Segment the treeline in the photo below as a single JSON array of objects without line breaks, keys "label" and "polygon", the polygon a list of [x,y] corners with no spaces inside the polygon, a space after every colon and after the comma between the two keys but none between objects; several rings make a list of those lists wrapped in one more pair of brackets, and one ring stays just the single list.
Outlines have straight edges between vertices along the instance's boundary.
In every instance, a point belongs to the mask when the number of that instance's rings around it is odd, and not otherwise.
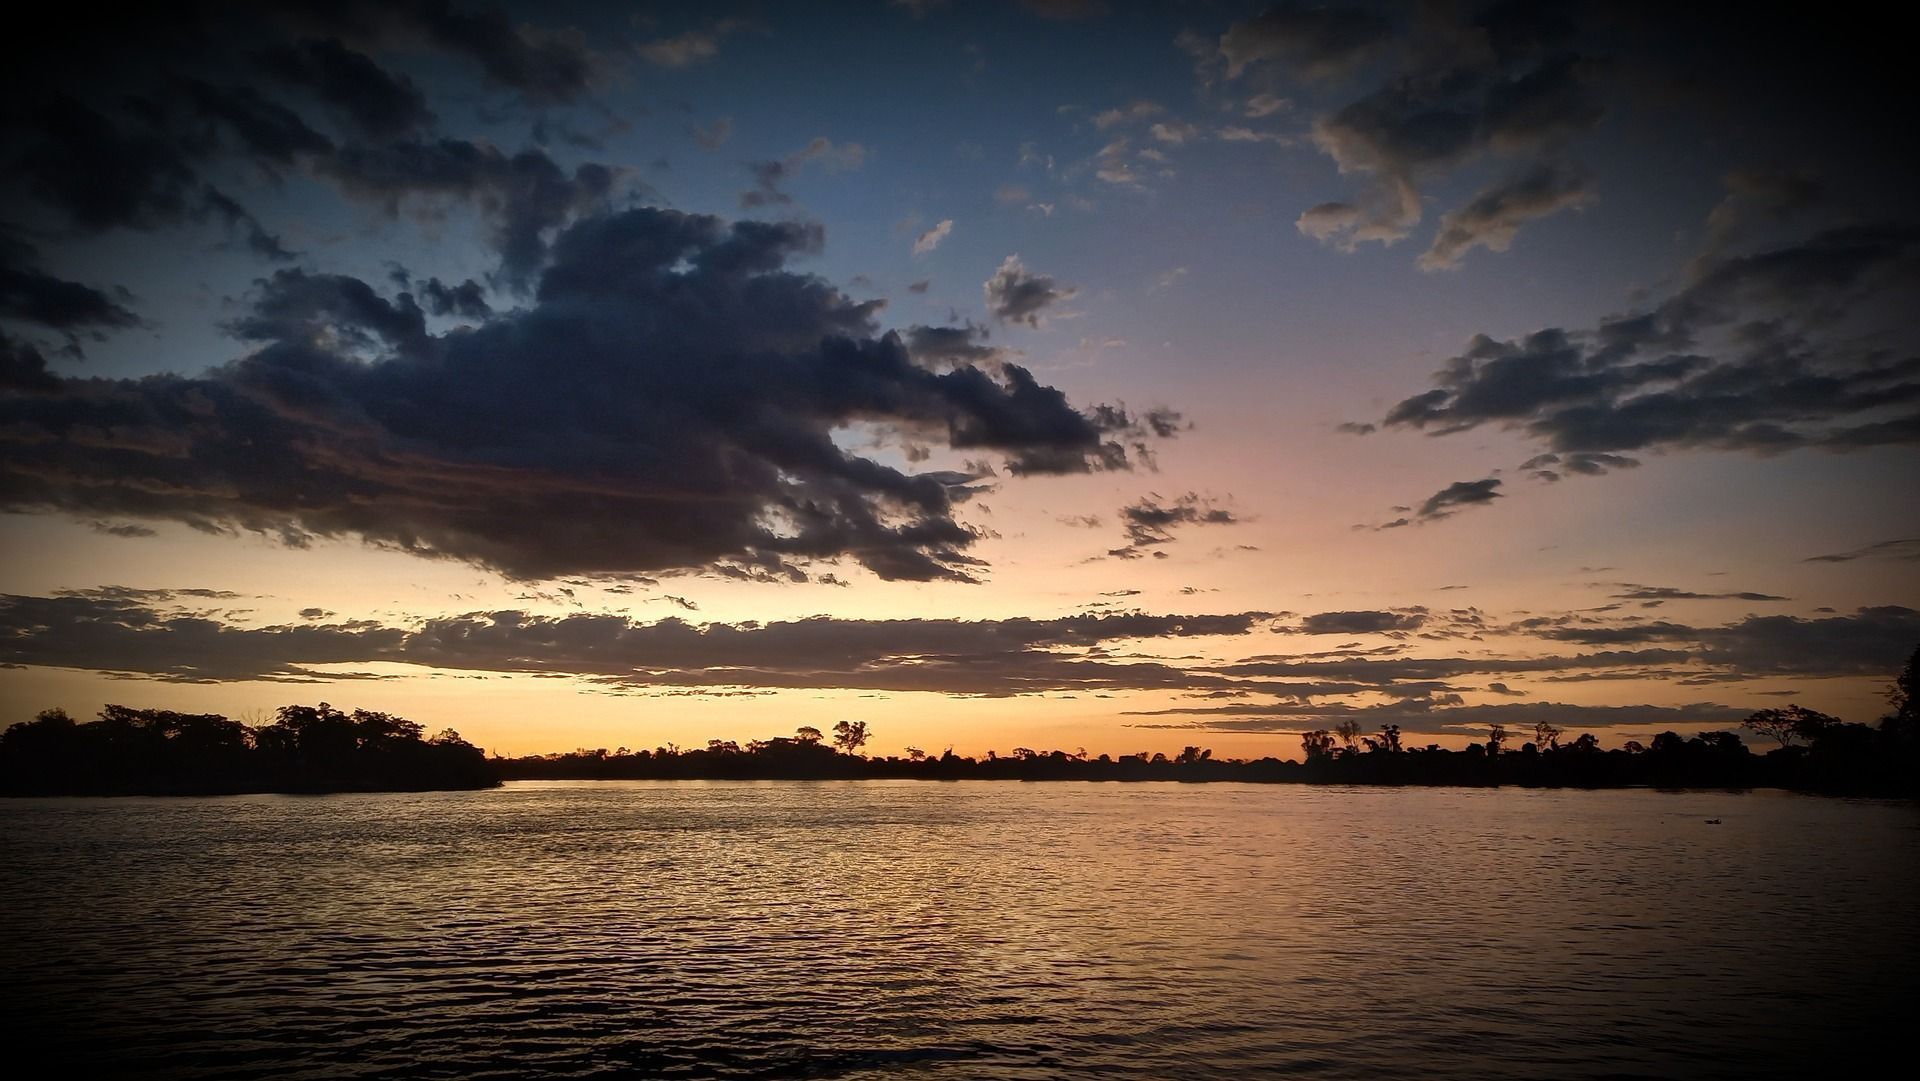
[{"label": "treeline", "polygon": [[1846,725],[1813,742],[1756,754],[1732,731],[1707,732],[1688,737],[1671,732],[1606,750],[1589,734],[1565,743],[1505,745],[1504,732],[1462,749],[1398,746],[1394,726],[1344,747],[1334,733],[1308,733],[1302,759],[1221,759],[1206,748],[1191,745],[1176,755],[1140,753],[1117,756],[1024,749],[977,758],[952,754],[867,757],[845,753],[796,736],[740,744],[716,739],[705,748],[603,749],[495,760],[505,779],[810,780],[845,779],[1149,781],[1556,787],[1778,787],[1847,794],[1916,795],[1913,757],[1885,755],[1878,732],[1863,725]]},{"label": "treeline", "polygon": [[1848,722],[1797,706],[1755,712],[1741,726],[1777,746],[1757,754],[1734,731],[1709,731],[1686,737],[1671,731],[1608,749],[1592,734],[1570,736],[1550,724],[1537,724],[1522,743],[1505,726],[1489,725],[1484,739],[1459,750],[1409,746],[1396,724],[1365,735],[1354,721],[1301,735],[1301,759],[1218,759],[1208,749],[1191,745],[1172,757],[1160,752],[1091,757],[1083,751],[1015,749],[1009,756],[990,751],[983,759],[909,749],[904,756],[866,757],[858,753],[871,737],[864,722],[840,722],[830,743],[818,729],[803,726],[794,736],[740,742],[715,739],[702,748],[599,749],[495,760],[506,779],[849,779],[1157,781],[1561,787],[1777,787],[1838,794],[1920,796],[1920,649],[1888,694],[1895,708],[1875,726]]},{"label": "treeline", "polygon": [[282,706],[270,724],[251,725],[214,714],[192,714],[108,705],[93,722],[79,723],[57,708],[0,732],[0,795],[200,795],[272,792],[404,791],[487,788],[499,784],[499,774],[485,754],[450,729],[426,739],[421,725],[394,715],[364,710],[342,711],[325,704]]}]

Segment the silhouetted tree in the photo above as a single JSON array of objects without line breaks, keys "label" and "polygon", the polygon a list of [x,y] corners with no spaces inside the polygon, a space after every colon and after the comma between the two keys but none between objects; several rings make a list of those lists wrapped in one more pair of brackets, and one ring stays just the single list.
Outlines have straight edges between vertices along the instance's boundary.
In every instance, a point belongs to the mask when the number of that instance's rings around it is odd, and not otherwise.
[{"label": "silhouetted tree", "polygon": [[1489,725],[1488,737],[1486,741],[1486,753],[1490,755],[1498,755],[1508,737],[1507,729],[1502,725],[1496,723]]},{"label": "silhouetted tree", "polygon": [[1827,731],[1841,723],[1839,719],[1795,704],[1784,707],[1757,711],[1743,721],[1741,727],[1775,739],[1783,750],[1790,747],[1794,739],[1798,738],[1810,744],[1816,741]]},{"label": "silhouetted tree", "polygon": [[1330,758],[1333,752],[1335,739],[1329,731],[1322,729],[1303,733],[1300,738],[1304,756],[1310,762],[1320,761]]},{"label": "silhouetted tree", "polygon": [[1920,647],[1917,647],[1886,693],[1892,710],[1880,722],[1880,730],[1898,750],[1909,751],[1920,749]]},{"label": "silhouetted tree", "polygon": [[1551,750],[1557,748],[1561,730],[1548,722],[1542,721],[1534,725],[1535,741],[1536,745],[1542,750]]},{"label": "silhouetted tree", "polygon": [[808,743],[819,743],[824,737],[820,729],[812,726],[800,726],[796,732],[796,739]]},{"label": "silhouetted tree", "polygon": [[1334,729],[1347,753],[1352,753],[1356,750],[1355,743],[1361,729],[1360,725],[1356,720],[1341,720]]},{"label": "silhouetted tree", "polygon": [[855,755],[868,741],[870,737],[866,721],[856,721],[840,720],[833,728],[833,743],[847,755]]}]

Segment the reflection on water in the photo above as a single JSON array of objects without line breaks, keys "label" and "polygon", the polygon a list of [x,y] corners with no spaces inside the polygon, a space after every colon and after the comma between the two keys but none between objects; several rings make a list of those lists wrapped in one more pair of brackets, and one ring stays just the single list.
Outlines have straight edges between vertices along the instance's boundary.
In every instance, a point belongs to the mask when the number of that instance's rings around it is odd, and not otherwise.
[{"label": "reflection on water", "polygon": [[0,972],[10,1047],[41,1046],[72,1067],[177,1076],[1195,1077],[1255,1074],[1460,1077],[1792,1077],[1822,1056],[1861,1052],[1910,1011],[1915,991],[1920,813],[1913,806],[1753,794],[988,783],[523,783],[493,792],[207,799],[0,801]]}]

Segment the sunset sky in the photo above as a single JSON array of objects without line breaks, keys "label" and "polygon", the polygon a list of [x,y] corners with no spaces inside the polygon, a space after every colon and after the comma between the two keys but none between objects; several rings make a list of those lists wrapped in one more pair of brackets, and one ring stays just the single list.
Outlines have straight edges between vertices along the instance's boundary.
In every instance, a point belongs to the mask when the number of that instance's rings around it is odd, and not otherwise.
[{"label": "sunset sky", "polygon": [[1298,756],[1298,732],[1350,719],[1448,745],[1541,720],[1615,744],[1665,729],[1720,728],[1787,701],[1872,722],[1890,677],[1920,640],[1920,216],[1895,31],[1867,14],[1720,16],[1605,3],[1349,5],[896,0],[823,5],[398,2],[277,4],[278,15],[179,10],[25,31],[10,46],[0,157],[0,724],[58,705],[84,717],[110,702],[263,718],[279,704],[321,701],[393,711],[508,754],[763,737],[859,718],[877,733],[869,753],[1026,747]]}]

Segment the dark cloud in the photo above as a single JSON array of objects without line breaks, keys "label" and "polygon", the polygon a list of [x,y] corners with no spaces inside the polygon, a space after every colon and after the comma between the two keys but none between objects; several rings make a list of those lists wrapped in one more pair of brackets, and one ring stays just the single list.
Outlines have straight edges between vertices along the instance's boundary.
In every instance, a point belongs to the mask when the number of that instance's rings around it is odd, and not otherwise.
[{"label": "dark cloud", "polygon": [[1765,675],[1835,676],[1848,675],[1876,676],[1895,671],[1920,638],[1920,612],[1900,606],[1863,607],[1850,615],[1833,615],[1815,619],[1792,616],[1749,616],[1738,622],[1715,627],[1699,627],[1665,621],[1611,625],[1544,628],[1537,633],[1541,638],[1582,645],[1639,645],[1653,643],[1677,643],[1693,646],[1701,662],[1742,678]]},{"label": "dark cloud", "polygon": [[1619,587],[1624,591],[1608,595],[1615,599],[1638,600],[1678,600],[1733,599],[1749,601],[1785,601],[1790,598],[1749,591],[1712,593],[1702,593],[1670,587],[1661,587],[1622,583]]},{"label": "dark cloud", "polygon": [[1621,465],[1608,455],[1650,449],[1711,448],[1770,453],[1811,445],[1840,450],[1920,441],[1920,342],[1903,304],[1920,284],[1920,232],[1902,225],[1833,229],[1794,244],[1712,260],[1661,305],[1575,333],[1549,328],[1510,342],[1479,336],[1436,375],[1437,388],[1403,400],[1389,411],[1382,424],[1447,434],[1490,424],[1525,431],[1557,453],[1586,455],[1576,472]]},{"label": "dark cloud", "polygon": [[606,207],[622,174],[607,166],[587,162],[568,171],[544,153],[531,149],[510,155],[488,144],[449,138],[346,146],[317,166],[322,175],[336,182],[345,194],[380,207],[390,216],[397,216],[410,201],[451,198],[472,204],[491,224],[505,280],[518,287],[530,284],[547,256],[547,236],[580,214]]},{"label": "dark cloud", "polygon": [[[1191,615],[1110,612],[1052,618],[867,620],[818,617],[771,623],[695,624],[674,617],[643,624],[625,616],[585,613],[545,616],[510,610],[425,618],[403,627],[333,620],[324,609],[303,610],[299,626],[248,627],[184,605],[234,599],[225,591],[100,588],[51,597],[0,596],[0,663],[79,669],[175,681],[308,680],[365,677],[350,669],[339,678],[316,667],[395,663],[458,671],[581,677],[616,691],[679,688],[840,689],[996,696],[1049,692],[1155,690],[1233,698],[1233,705],[1164,709],[1250,730],[1320,727],[1345,718],[1430,732],[1477,724],[1542,719],[1579,726],[1718,723],[1744,716],[1752,707],[1580,707],[1551,702],[1470,706],[1471,683],[1494,679],[1485,693],[1512,699],[1515,676],[1560,683],[1596,679],[1665,680],[1675,685],[1728,684],[1763,678],[1881,677],[1898,666],[1920,631],[1920,613],[1893,606],[1820,619],[1753,617],[1716,627],[1644,624],[1657,646],[1566,655],[1404,656],[1399,645],[1227,662],[1174,662],[1127,652],[1139,645],[1204,637],[1242,637],[1272,628],[1273,612]],[[1323,619],[1377,625],[1418,612],[1324,613]]]},{"label": "dark cloud", "polygon": [[955,365],[992,365],[1001,359],[1001,349],[985,344],[990,335],[989,328],[969,322],[961,325],[940,327],[917,325],[909,327],[903,336],[906,346],[916,362],[932,367]]},{"label": "dark cloud", "polygon": [[[384,70],[362,48],[450,52],[477,60],[493,80],[542,105],[570,100],[587,86],[591,58],[569,35],[512,26],[498,9],[459,9],[435,0],[408,3],[294,4],[257,17],[185,8],[118,23],[110,35],[43,27],[29,58],[4,76],[9,93],[0,95],[0,184],[13,223],[43,234],[161,228],[215,222],[264,258],[285,261],[294,255],[228,188],[249,175],[280,185],[293,172],[309,173],[394,214],[406,203],[433,212],[424,202],[465,201],[492,225],[509,284],[523,284],[537,270],[547,235],[581,212],[603,204],[624,172],[593,163],[563,166],[538,149],[509,153],[488,143],[436,137],[424,95],[407,77]],[[301,110],[309,105],[334,120],[331,134]]]},{"label": "dark cloud", "polygon": [[296,544],[311,536],[357,536],[377,546],[486,565],[516,576],[709,570],[761,578],[800,578],[806,562],[850,558],[888,579],[972,578],[974,531],[957,521],[948,477],[909,474],[837,447],[831,433],[855,420],[962,451],[1000,454],[1013,474],[1128,467],[1123,440],[1141,441],[1153,424],[1110,406],[1083,413],[1018,365],[933,371],[913,361],[899,336],[878,334],[875,309],[785,265],[820,245],[818,227],[745,222],[645,209],[584,220],[560,234],[531,304],[469,330],[434,335],[410,294],[389,299],[356,278],[284,270],[265,281],[232,330],[263,345],[251,354],[199,377],[60,381],[56,392],[0,396],[1,504],[10,510],[175,520],[209,531],[257,530]]},{"label": "dark cloud", "polygon": [[0,597],[0,656],[15,664],[50,666],[135,675],[171,682],[201,683],[249,680],[310,683],[316,677],[305,665],[364,661],[384,654],[405,639],[405,631],[353,623],[243,629],[203,615],[167,611],[161,607],[171,596],[140,596],[144,591],[128,591],[126,596]]},{"label": "dark cloud", "polygon": [[646,624],[611,615],[537,616],[514,610],[429,619],[413,630],[358,623],[315,624],[329,615],[302,613],[303,626],[250,628],[166,609],[169,596],[108,592],[52,598],[0,596],[0,662],[134,674],[170,681],[311,680],[313,664],[405,663],[450,670],[577,675],[624,687],[844,688],[996,696],[1067,690],[1215,687],[1234,682],[1149,660],[1115,657],[1107,647],[1127,641],[1245,635],[1260,629],[1267,613],[1220,615],[1085,614],[1051,619],[963,620],[849,620],[820,617],[784,622],[696,625],[673,617]]},{"label": "dark cloud", "polygon": [[1017,255],[1009,255],[983,287],[987,310],[1002,323],[1023,323],[1036,328],[1040,326],[1048,309],[1077,294],[1075,288],[1063,285],[1050,276],[1029,272]]},{"label": "dark cloud", "polygon": [[1229,77],[1239,77],[1248,66],[1270,61],[1305,79],[1321,79],[1346,72],[1387,43],[1395,25],[1379,13],[1356,8],[1278,2],[1253,18],[1234,24],[1220,39],[1219,52],[1226,62]]},{"label": "dark cloud", "polygon": [[1464,255],[1474,247],[1484,247],[1493,252],[1506,252],[1521,226],[1565,209],[1587,207],[1595,198],[1592,182],[1583,171],[1543,161],[1480,192],[1466,204],[1443,215],[1431,246],[1417,261],[1422,270],[1456,269]]},{"label": "dark cloud", "polygon": [[156,531],[148,527],[133,523],[114,523],[96,520],[87,523],[88,527],[96,533],[128,539],[148,538],[157,535]]},{"label": "dark cloud", "polygon": [[268,77],[310,92],[363,136],[378,141],[402,139],[430,128],[435,120],[422,92],[405,76],[386,72],[374,60],[334,39],[311,38],[294,43],[264,48],[256,56],[260,68]]},{"label": "dark cloud", "polygon": [[58,392],[63,385],[59,377],[51,373],[44,355],[32,346],[0,333],[0,394],[46,394]]},{"label": "dark cloud", "polygon": [[1463,705],[1453,696],[1436,699],[1362,706],[1336,704],[1305,706],[1300,705],[1193,707],[1134,712],[1136,716],[1217,714],[1209,719],[1184,723],[1134,724],[1137,728],[1167,728],[1217,732],[1285,732],[1328,727],[1351,719],[1368,732],[1392,723],[1407,733],[1456,735],[1497,723],[1517,731],[1542,722],[1569,729],[1725,725],[1737,722],[1753,712],[1751,708],[1708,703],[1668,706],[1643,705],[1599,706],[1551,702]]},{"label": "dark cloud", "polygon": [[1495,153],[1529,163],[1514,179],[1481,193],[1472,203],[1450,214],[1428,255],[1430,266],[1447,266],[1473,244],[1506,245],[1521,223],[1582,196],[1570,170],[1547,168],[1570,138],[1593,127],[1604,113],[1581,55],[1571,49],[1571,29],[1536,19],[1531,5],[1504,4],[1487,6],[1456,21],[1434,8],[1402,45],[1386,82],[1313,122],[1313,142],[1346,173],[1369,178],[1371,184],[1352,200],[1321,204],[1304,212],[1296,223],[1301,232],[1350,251],[1365,242],[1393,243],[1407,236],[1422,218],[1421,187],[1480,154]]},{"label": "dark cloud", "polygon": [[1313,634],[1358,634],[1400,632],[1420,629],[1428,619],[1425,609],[1409,609],[1398,611],[1346,611],[1319,613],[1303,617],[1298,633]]},{"label": "dark cloud", "polygon": [[1621,455],[1595,452],[1570,452],[1565,454],[1547,453],[1533,456],[1521,464],[1520,468],[1541,480],[1555,483],[1567,474],[1600,476],[1616,470],[1636,468],[1641,464],[1637,459]]},{"label": "dark cloud", "polygon": [[1107,551],[1110,557],[1130,559],[1140,558],[1150,550],[1173,541],[1175,529],[1192,525],[1233,525],[1242,522],[1230,510],[1215,506],[1209,498],[1190,492],[1168,501],[1155,494],[1149,494],[1132,504],[1120,508],[1116,515],[1126,532],[1127,545]]},{"label": "dark cloud", "polygon": [[517,25],[500,6],[457,5],[450,0],[302,0],[278,6],[277,14],[294,25],[321,30],[361,45],[423,45],[476,63],[491,83],[517,92],[536,105],[573,102],[593,86],[603,67],[576,32],[547,30],[522,23]]},{"label": "dark cloud", "polygon": [[110,294],[94,287],[62,279],[40,270],[34,250],[0,233],[0,318],[54,331],[65,340],[68,353],[79,355],[81,338],[99,340],[109,331],[140,326],[140,319],[126,306],[130,299],[123,290]]},{"label": "dark cloud", "polygon": [[1503,495],[1497,490],[1503,482],[1496,478],[1487,478],[1475,481],[1456,481],[1430,496],[1419,505],[1415,517],[1420,521],[1433,521],[1450,517],[1462,509],[1487,504]]},{"label": "dark cloud", "polygon": [[435,277],[415,285],[420,304],[431,314],[443,317],[452,316],[483,321],[493,314],[482,286],[471,278],[451,287]]},{"label": "dark cloud", "polygon": [[1836,563],[1848,562],[1858,559],[1881,559],[1908,562],[1920,561],[1920,538],[1903,538],[1881,542],[1844,552],[1808,557],[1801,562]]}]

